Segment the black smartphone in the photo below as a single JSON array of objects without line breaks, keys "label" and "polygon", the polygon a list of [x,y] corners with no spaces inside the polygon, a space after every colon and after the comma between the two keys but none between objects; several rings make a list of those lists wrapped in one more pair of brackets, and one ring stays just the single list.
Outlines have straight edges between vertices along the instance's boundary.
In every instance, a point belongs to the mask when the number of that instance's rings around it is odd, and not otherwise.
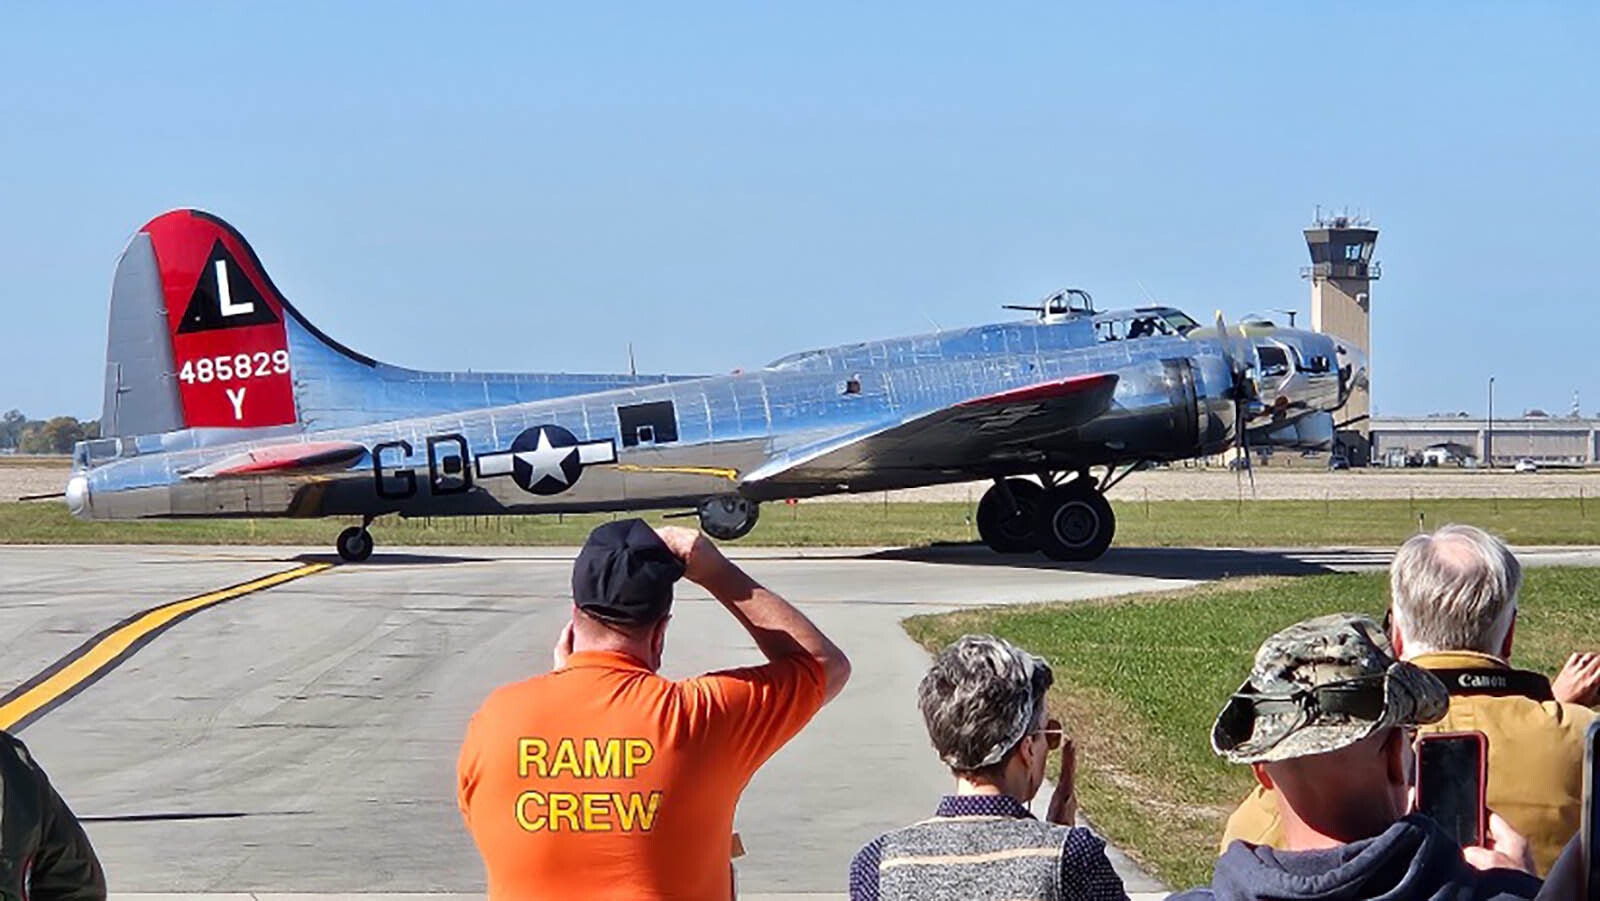
[{"label": "black smartphone", "polygon": [[1585,880],[1584,897],[1588,899],[1600,899],[1600,849],[1595,845],[1600,838],[1600,793],[1600,777],[1595,768],[1600,761],[1596,754],[1596,741],[1600,731],[1600,719],[1588,726],[1585,742],[1583,781],[1583,806],[1581,818],[1581,838],[1583,858],[1583,872]]},{"label": "black smartphone", "polygon": [[1432,818],[1463,847],[1484,845],[1487,827],[1486,780],[1487,740],[1482,732],[1428,733],[1419,739],[1417,751],[1417,809]]}]

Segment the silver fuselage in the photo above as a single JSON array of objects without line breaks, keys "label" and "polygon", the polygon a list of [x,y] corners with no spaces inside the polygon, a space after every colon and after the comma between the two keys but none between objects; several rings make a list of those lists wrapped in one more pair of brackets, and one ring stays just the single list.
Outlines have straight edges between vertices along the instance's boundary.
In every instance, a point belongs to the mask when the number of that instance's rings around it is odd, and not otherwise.
[{"label": "silver fuselage", "polygon": [[[367,422],[358,403],[341,415],[341,427],[317,429],[314,423],[265,430],[195,429],[82,443],[78,448],[67,502],[76,515],[94,520],[168,517],[377,515],[434,516],[647,509],[686,506],[716,495],[739,494],[755,501],[911,487],[927,484],[1142,461],[1168,461],[1218,453],[1236,440],[1235,385],[1225,343],[1213,332],[1103,340],[1087,316],[1055,321],[1012,322],[795,354],[762,369],[720,376],[689,378],[475,409],[453,408],[486,394],[469,386],[471,375],[452,374],[450,394],[387,390]],[[979,459],[945,460],[933,466],[912,458],[869,460],[827,480],[786,478],[784,462],[830,441],[910,421],[952,405],[1053,380],[1097,372],[1118,377],[1110,405],[1092,420],[1022,444],[1002,446]],[[1332,414],[1348,396],[1351,371],[1335,342],[1323,334],[1259,327],[1242,340],[1251,348],[1266,342],[1287,349],[1288,371],[1252,374],[1259,389],[1243,411],[1251,443],[1316,448],[1332,438]],[[594,451],[560,491],[536,493],[511,475],[508,453],[520,435],[555,426]],[[217,477],[207,468],[258,448],[295,442],[359,445],[361,450],[332,468]]]}]

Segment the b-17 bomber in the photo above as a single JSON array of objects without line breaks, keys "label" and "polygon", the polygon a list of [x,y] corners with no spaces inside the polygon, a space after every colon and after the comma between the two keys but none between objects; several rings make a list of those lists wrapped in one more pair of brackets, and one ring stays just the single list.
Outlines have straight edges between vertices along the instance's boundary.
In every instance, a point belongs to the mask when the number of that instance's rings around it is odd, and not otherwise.
[{"label": "b-17 bomber", "polygon": [[212,214],[186,209],[164,213],[140,228],[120,258],[113,282],[100,438],[79,443],[65,497],[72,514],[95,520],[227,517],[360,517],[335,543],[341,557],[358,562],[373,553],[372,523],[385,514],[426,517],[661,509],[694,512],[706,534],[729,541],[752,531],[763,502],[991,479],[975,516],[980,537],[994,551],[1087,562],[1105,553],[1116,531],[1106,489],[1146,465],[1259,447],[1326,449],[1334,438],[1334,414],[1365,380],[1365,359],[1330,336],[1261,322],[1204,326],[1171,306],[1099,312],[1087,292],[1071,289],[1044,299],[1019,320],[807,351],[728,375],[424,372],[378,362],[325,336],[281,293],[240,233]]}]

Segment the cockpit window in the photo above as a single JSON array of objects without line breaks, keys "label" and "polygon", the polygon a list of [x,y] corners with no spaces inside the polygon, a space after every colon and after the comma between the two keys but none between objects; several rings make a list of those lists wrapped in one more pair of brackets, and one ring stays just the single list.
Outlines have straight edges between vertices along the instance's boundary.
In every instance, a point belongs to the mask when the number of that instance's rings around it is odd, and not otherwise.
[{"label": "cockpit window", "polygon": [[1163,318],[1171,329],[1178,335],[1185,335],[1189,332],[1199,327],[1198,323],[1186,314],[1177,310],[1168,310],[1163,314]]},{"label": "cockpit window", "polygon": [[1117,341],[1127,338],[1126,323],[1119,319],[1106,319],[1095,322],[1096,341],[1101,342]]},{"label": "cockpit window", "polygon": [[1284,349],[1278,346],[1270,344],[1261,344],[1256,348],[1260,363],[1260,372],[1263,377],[1279,378],[1287,375],[1291,372],[1288,356]]},{"label": "cockpit window", "polygon": [[1180,311],[1168,308],[1146,308],[1125,313],[1102,315],[1095,322],[1096,337],[1099,342],[1139,339],[1160,336],[1181,336],[1198,327],[1198,323]]}]

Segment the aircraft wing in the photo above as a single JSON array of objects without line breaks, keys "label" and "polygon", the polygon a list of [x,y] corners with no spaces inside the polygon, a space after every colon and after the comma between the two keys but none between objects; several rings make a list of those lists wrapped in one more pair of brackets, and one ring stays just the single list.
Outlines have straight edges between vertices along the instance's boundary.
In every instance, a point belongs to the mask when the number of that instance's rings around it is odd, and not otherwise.
[{"label": "aircraft wing", "polygon": [[974,398],[896,423],[878,425],[794,449],[750,473],[743,484],[773,497],[783,497],[787,486],[858,484],[893,472],[972,471],[995,459],[1026,452],[1031,444],[1058,437],[1101,415],[1109,406],[1119,377],[1113,373],[1097,373],[1044,382]]},{"label": "aircraft wing", "polygon": [[208,479],[274,475],[306,475],[324,471],[344,469],[366,453],[366,448],[359,443],[340,441],[323,442],[296,442],[256,448],[230,456],[185,474],[187,479]]}]

